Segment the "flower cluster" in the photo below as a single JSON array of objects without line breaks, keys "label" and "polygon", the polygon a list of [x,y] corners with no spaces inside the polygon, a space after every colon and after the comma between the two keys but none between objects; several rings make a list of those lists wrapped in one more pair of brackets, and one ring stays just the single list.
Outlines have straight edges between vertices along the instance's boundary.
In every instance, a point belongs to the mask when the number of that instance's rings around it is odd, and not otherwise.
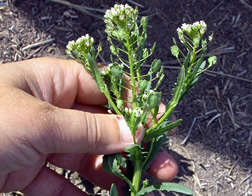
[{"label": "flower cluster", "polygon": [[114,63],[110,63],[106,68],[102,69],[101,74],[106,77],[107,76],[109,76],[115,79],[122,79],[123,71],[124,67],[123,64],[119,64],[115,62]]},{"label": "flower cluster", "polygon": [[124,29],[128,29],[133,27],[136,23],[138,12],[138,10],[133,8],[127,4],[125,5],[117,5],[117,3],[114,7],[109,10],[107,10],[104,16],[104,21],[106,25],[106,33],[110,36],[112,36],[116,38],[120,38],[119,35],[120,33],[122,36],[122,31],[118,32],[119,30],[119,28]]},{"label": "flower cluster", "polygon": [[203,36],[207,29],[207,26],[205,22],[203,21],[198,22],[198,21],[192,24],[185,24],[187,23],[182,24],[181,28],[178,28],[177,31],[179,38],[180,42],[183,44],[185,44],[187,39],[185,36],[185,34],[189,36],[189,37],[192,41],[192,42],[197,44],[198,40]]},{"label": "flower cluster", "polygon": [[73,54],[78,57],[80,54],[81,56],[81,52],[85,52],[86,53],[90,52],[91,48],[92,47],[93,47],[94,40],[93,37],[92,37],[87,34],[86,35],[79,38],[75,41],[69,41],[67,46],[66,47],[66,53],[71,56]]},{"label": "flower cluster", "polygon": [[139,117],[143,114],[143,110],[141,108],[133,109],[126,107],[124,108],[124,112],[130,116],[131,116],[132,113],[134,113],[134,115],[137,119]]}]

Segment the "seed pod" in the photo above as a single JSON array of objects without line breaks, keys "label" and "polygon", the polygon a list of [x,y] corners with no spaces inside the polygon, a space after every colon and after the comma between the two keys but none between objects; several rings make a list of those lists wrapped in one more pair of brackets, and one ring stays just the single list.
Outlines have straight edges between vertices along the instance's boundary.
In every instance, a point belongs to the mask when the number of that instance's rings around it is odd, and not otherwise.
[{"label": "seed pod", "polygon": [[179,55],[179,49],[177,45],[173,45],[172,47],[171,45],[171,51],[172,55],[176,57],[177,59]]},{"label": "seed pod", "polygon": [[138,89],[140,93],[143,93],[147,87],[148,83],[147,80],[140,80],[138,84]]},{"label": "seed pod", "polygon": [[159,104],[161,100],[161,93],[157,92],[151,92],[148,97],[147,102],[149,108],[152,109],[156,108]]},{"label": "seed pod", "polygon": [[114,47],[116,46],[111,45],[110,48],[111,53],[116,56],[118,56],[118,50]]},{"label": "seed pod", "polygon": [[123,73],[123,72],[122,68],[118,65],[119,66],[115,66],[111,68],[111,73],[114,79],[118,80],[122,79]]},{"label": "seed pod", "polygon": [[117,106],[121,111],[124,107],[124,104],[122,100],[121,99],[117,99],[116,102]]},{"label": "seed pod", "polygon": [[156,59],[152,62],[151,66],[151,70],[152,72],[156,72],[160,69],[161,65],[161,60],[157,59]]}]

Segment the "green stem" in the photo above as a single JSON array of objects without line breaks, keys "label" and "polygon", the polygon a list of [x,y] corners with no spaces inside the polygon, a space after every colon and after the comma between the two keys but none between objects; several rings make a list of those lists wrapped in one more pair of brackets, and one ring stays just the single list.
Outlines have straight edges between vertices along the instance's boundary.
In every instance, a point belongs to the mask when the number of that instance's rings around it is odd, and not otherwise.
[{"label": "green stem", "polygon": [[129,42],[129,36],[127,33],[126,39],[126,43],[128,52],[128,56],[130,69],[131,85],[132,89],[132,106],[134,110],[137,106],[136,97],[136,87],[135,80],[134,67],[134,63],[132,57],[132,52],[133,50]]},{"label": "green stem", "polygon": [[190,66],[187,72],[188,75],[190,73],[192,68],[194,64],[194,61],[196,53],[196,48],[194,45],[193,50],[193,52],[192,57],[190,61]]},{"label": "green stem", "polygon": [[158,123],[155,123],[152,127],[147,130],[146,129],[146,134],[150,133],[152,130],[157,128],[164,120],[170,116],[177,105],[178,103],[178,101],[173,101],[175,102],[172,102],[170,107],[169,108],[165,113],[157,122]]},{"label": "green stem", "polygon": [[117,107],[109,94],[105,89],[104,92],[103,92],[107,99],[110,104],[116,113],[118,115],[122,115],[122,114]]},{"label": "green stem", "polygon": [[142,166],[141,161],[139,157],[141,156],[141,152],[138,150],[137,149],[135,156],[135,161],[136,159],[134,167],[134,173],[132,181],[133,186],[133,190],[131,190],[131,196],[135,196],[138,191],[139,191],[139,187],[142,173]]},{"label": "green stem", "polygon": [[146,164],[151,154],[153,149],[154,139],[155,138],[151,138],[151,142],[150,147],[148,150],[148,154],[144,161],[143,166],[143,168],[145,168],[145,164]]}]

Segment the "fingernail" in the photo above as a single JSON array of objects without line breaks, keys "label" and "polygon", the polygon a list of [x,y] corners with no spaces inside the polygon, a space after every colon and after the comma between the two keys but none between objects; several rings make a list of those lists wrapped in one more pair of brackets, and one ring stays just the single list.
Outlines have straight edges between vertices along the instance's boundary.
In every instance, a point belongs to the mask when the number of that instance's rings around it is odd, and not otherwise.
[{"label": "fingernail", "polygon": [[[134,143],[133,137],[131,133],[130,129],[125,120],[123,117],[118,117],[117,120],[118,118],[118,123],[120,128],[121,134],[121,139],[123,143],[127,143],[132,144]],[[143,127],[144,126],[140,125],[136,133],[136,140],[137,144],[139,142],[143,139],[144,132]]]}]

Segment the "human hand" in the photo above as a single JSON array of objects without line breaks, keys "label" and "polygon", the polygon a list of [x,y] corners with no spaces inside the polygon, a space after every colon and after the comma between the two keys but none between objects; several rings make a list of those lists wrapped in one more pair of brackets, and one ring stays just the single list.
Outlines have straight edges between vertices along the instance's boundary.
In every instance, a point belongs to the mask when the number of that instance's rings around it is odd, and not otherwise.
[{"label": "human hand", "polygon": [[[103,114],[107,111],[100,107],[106,103],[106,99],[98,89],[94,80],[81,65],[74,61],[48,58],[40,58],[30,60],[0,65],[0,170],[0,192],[7,192],[17,190],[21,191],[29,195],[86,195],[63,177],[46,167],[43,163],[48,162],[63,168],[79,172],[83,177],[104,188],[108,189],[113,181],[118,185],[123,184],[120,180],[102,170],[102,159],[100,154],[109,154],[118,152],[122,152],[124,148],[132,142],[131,133],[127,132],[127,128],[118,125],[123,125],[123,121],[119,116]],[[150,174],[162,181],[169,181],[177,174],[177,165],[170,155],[166,152],[161,152],[157,157],[148,170]],[[139,127],[139,141],[143,137],[142,130]]]}]

